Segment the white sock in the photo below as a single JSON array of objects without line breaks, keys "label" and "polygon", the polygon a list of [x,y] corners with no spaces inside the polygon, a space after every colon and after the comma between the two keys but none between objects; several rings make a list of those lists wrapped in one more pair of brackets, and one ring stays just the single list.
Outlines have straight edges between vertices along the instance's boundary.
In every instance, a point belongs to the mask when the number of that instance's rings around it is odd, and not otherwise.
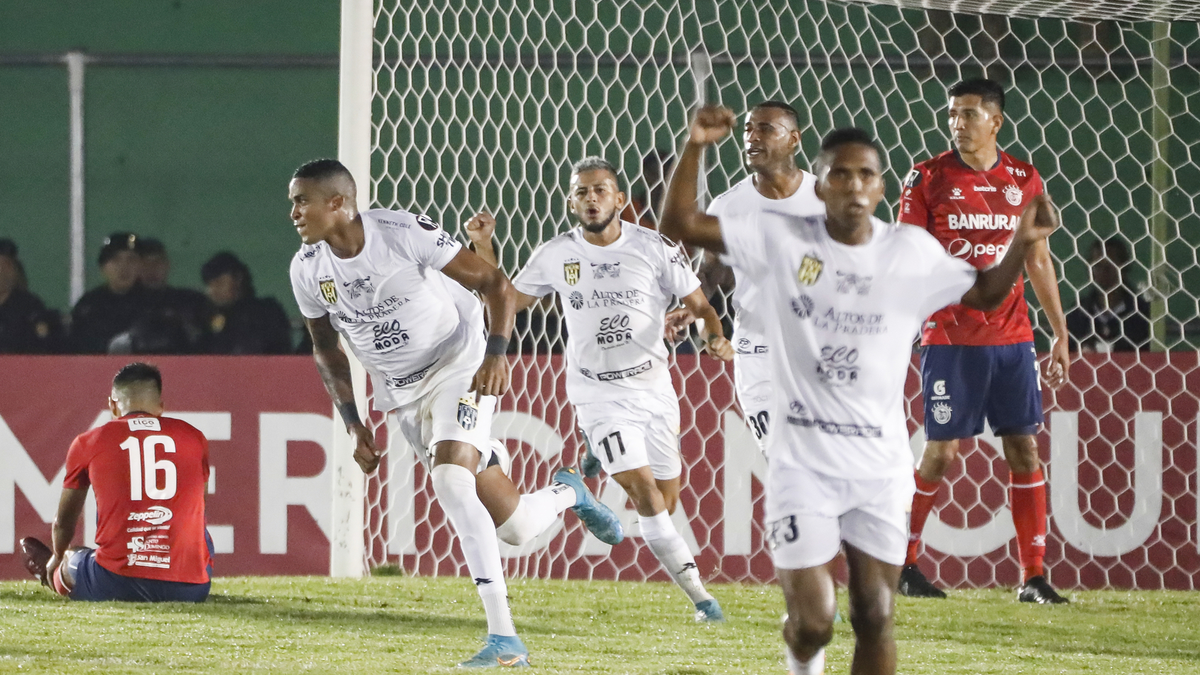
[{"label": "white sock", "polygon": [[452,464],[441,464],[430,470],[434,492],[458,539],[472,577],[483,602],[488,621],[489,633],[508,636],[517,635],[507,604],[507,592],[495,530],[489,514],[477,495],[474,473],[464,467]]},{"label": "white sock", "polygon": [[820,649],[810,660],[805,663],[800,662],[793,654],[791,649],[785,645],[788,668],[791,675],[824,675],[825,653],[824,648]]},{"label": "white sock", "polygon": [[666,510],[652,517],[638,516],[643,537],[653,553],[675,581],[694,604],[714,598],[703,587],[695,561],[683,537],[676,530]]},{"label": "white sock", "polygon": [[544,532],[557,521],[559,514],[576,504],[577,499],[575,491],[571,486],[556,482],[534,493],[521,495],[519,504],[513,513],[496,531],[500,540],[512,546],[521,546]]}]

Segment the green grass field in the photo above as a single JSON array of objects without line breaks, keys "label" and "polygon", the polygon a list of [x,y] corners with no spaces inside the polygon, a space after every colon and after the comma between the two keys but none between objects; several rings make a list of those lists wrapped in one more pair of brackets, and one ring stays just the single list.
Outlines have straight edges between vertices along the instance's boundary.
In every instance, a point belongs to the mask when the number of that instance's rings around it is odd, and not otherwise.
[{"label": "green grass field", "polygon": [[[32,582],[0,582],[0,673],[444,673],[479,649],[486,629],[479,600],[467,579],[375,577],[363,581],[275,577],[217,579],[210,602],[202,605],[93,604],[65,602]],[[1012,591],[957,591],[948,602],[900,600],[897,614],[901,674],[1191,674],[1200,673],[1200,592],[1075,592],[1070,606],[1040,607],[1016,603]],[[696,625],[681,593],[668,584],[515,580],[509,587],[518,628],[530,650],[537,673],[623,673],[677,675],[785,673],[779,626],[783,600],[774,586],[712,585],[729,619],[724,625]],[[848,624],[839,624],[829,651],[827,673],[847,673],[854,638]],[[840,597],[841,613],[847,612],[844,592]]]}]

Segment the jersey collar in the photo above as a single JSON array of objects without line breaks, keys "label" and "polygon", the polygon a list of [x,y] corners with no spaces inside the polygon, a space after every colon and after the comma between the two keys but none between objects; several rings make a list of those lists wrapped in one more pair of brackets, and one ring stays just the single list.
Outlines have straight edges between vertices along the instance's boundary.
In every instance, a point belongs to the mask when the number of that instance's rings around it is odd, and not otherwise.
[{"label": "jersey collar", "polygon": [[[977,172],[986,173],[994,170],[1002,164],[1002,159],[1003,151],[997,147],[997,159],[994,165],[982,171]],[[956,148],[952,148],[952,152],[963,168],[975,172],[977,171],[964,161]]]}]

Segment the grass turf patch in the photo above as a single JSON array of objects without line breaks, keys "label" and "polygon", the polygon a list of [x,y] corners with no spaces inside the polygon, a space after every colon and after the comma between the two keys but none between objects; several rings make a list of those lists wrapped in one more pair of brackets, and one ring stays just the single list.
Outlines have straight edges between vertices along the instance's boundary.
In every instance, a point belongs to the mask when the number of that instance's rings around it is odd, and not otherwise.
[{"label": "grass turf patch", "polygon": [[[218,578],[209,602],[202,604],[67,603],[32,582],[0,582],[0,672],[87,673],[446,673],[481,647],[486,625],[475,589],[466,579],[391,576],[354,580],[302,577]],[[1200,594],[1175,592],[1075,592],[1068,606],[1044,607],[1017,603],[1012,590],[956,591],[945,601],[898,599],[896,629],[902,674],[981,674],[1049,673],[1101,675],[1200,673]],[[576,582],[513,580],[509,586],[514,616],[535,668],[544,673],[618,673],[666,675],[785,673],[779,628],[784,604],[775,586],[711,585],[729,620],[723,625],[694,624],[690,605],[676,588],[665,583]],[[828,652],[828,674],[847,672],[854,640],[849,624],[838,624]],[[838,595],[842,614],[848,613],[844,591]]]}]

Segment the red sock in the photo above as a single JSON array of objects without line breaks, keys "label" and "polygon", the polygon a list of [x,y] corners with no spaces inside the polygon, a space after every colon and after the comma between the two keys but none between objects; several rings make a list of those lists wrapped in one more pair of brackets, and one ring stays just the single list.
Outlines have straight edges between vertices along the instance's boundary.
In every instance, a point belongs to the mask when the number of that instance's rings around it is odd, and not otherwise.
[{"label": "red sock", "polygon": [[924,480],[918,473],[914,472],[916,487],[911,510],[909,540],[905,565],[917,563],[917,554],[924,526],[928,516],[935,502],[940,481],[933,482]]},{"label": "red sock", "polygon": [[1010,473],[1010,484],[1009,495],[1014,524],[1017,534],[1018,552],[1024,580],[1044,574],[1043,563],[1045,552],[1046,528],[1046,491],[1043,470],[1039,469],[1031,473]]}]

